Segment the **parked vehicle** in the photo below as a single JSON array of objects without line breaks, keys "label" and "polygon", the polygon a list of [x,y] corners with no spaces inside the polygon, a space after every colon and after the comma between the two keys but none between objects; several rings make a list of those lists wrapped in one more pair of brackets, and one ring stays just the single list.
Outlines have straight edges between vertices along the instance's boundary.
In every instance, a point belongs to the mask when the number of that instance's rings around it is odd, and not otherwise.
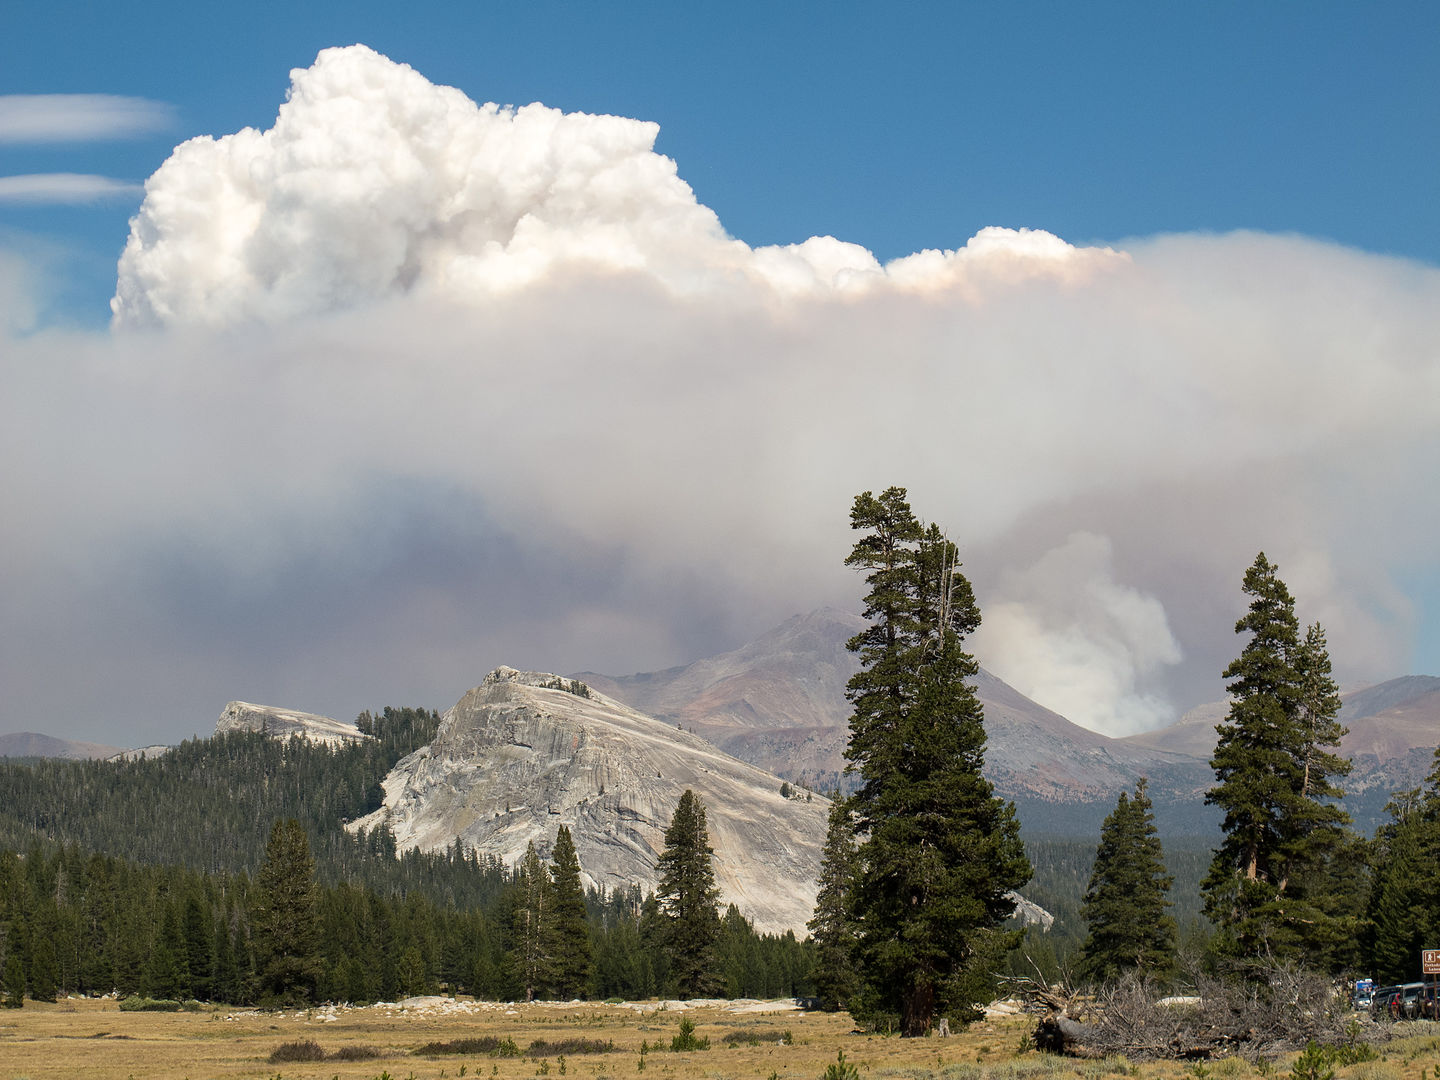
[{"label": "parked vehicle", "polygon": [[1351,1004],[1355,1009],[1369,1009],[1375,992],[1374,980],[1367,978],[1358,980],[1354,983],[1354,989],[1351,996]]},{"label": "parked vehicle", "polygon": [[[1392,1019],[1410,1019],[1420,1015],[1421,1005],[1420,999],[1425,987],[1425,983],[1415,982],[1377,988],[1374,992],[1370,1006],[1372,1014],[1378,1016],[1388,1016]],[[1431,1003],[1428,1007],[1433,1011],[1435,1005]]]}]

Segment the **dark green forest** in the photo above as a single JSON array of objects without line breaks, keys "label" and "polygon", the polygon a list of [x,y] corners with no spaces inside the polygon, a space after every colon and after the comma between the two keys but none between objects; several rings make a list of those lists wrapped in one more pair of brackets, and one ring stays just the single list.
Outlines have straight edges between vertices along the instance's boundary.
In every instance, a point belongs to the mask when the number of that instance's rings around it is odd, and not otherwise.
[{"label": "dark green forest", "polygon": [[[433,740],[439,716],[424,709],[387,709],[358,721],[373,740],[337,748],[243,732],[191,740],[161,756],[133,761],[0,761],[0,979],[35,999],[66,993],[116,993],[246,1003],[262,999],[254,930],[255,884],[275,822],[294,819],[309,839],[317,888],[319,975],[311,991],[316,1000],[363,1002],[441,991],[505,1000],[521,989],[512,955],[521,872],[456,845],[446,852],[398,854],[388,829],[351,835],[343,826],[381,805],[380,781],[399,758]],[[645,998],[673,993],[674,979],[655,902],[635,889],[604,895],[591,891],[585,902],[591,962],[584,992],[593,997]],[[809,948],[791,936],[760,935],[732,908],[720,921],[719,958],[724,990],[735,997],[808,994]]]}]

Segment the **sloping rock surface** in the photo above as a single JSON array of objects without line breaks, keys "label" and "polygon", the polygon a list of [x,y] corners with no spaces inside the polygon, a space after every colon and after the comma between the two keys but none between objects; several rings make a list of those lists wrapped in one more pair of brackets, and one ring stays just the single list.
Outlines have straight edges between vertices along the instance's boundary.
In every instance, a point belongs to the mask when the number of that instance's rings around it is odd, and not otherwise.
[{"label": "sloping rock surface", "polygon": [[384,807],[350,827],[390,826],[400,847],[435,851],[461,839],[467,846],[516,864],[531,842],[548,857],[560,824],[570,827],[586,883],[611,889],[656,887],[655,862],[664,846],[663,834],[685,789],[692,789],[704,802],[722,902],[733,902],[763,932],[804,931],[813,908],[829,803],[821,797],[782,798],[781,779],[721,752],[707,741],[595,691],[549,674],[499,668],[444,714],[435,742],[401,760],[386,778]]},{"label": "sloping rock surface", "polygon": [[112,761],[135,761],[158,758],[170,752],[175,748],[166,744],[152,744],[148,746],[126,749],[106,759]]},{"label": "sloping rock surface", "polygon": [[215,735],[231,731],[253,731],[281,738],[297,736],[316,742],[337,745],[369,738],[361,732],[355,724],[320,715],[233,700],[226,706],[216,723]]}]

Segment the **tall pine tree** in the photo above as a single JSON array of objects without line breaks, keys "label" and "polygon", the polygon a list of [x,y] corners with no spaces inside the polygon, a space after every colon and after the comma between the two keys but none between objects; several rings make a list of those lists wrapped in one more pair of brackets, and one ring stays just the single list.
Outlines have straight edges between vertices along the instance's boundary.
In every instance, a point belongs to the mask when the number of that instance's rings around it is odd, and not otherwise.
[{"label": "tall pine tree", "polygon": [[552,981],[557,997],[568,1000],[583,995],[589,983],[592,965],[592,949],[580,865],[569,827],[560,825],[551,858],[552,900],[550,943]]},{"label": "tall pine tree", "polygon": [[859,985],[855,964],[856,935],[848,907],[857,868],[857,846],[849,805],[836,790],[832,795],[814,913],[807,925],[815,948],[815,958],[812,977],[823,1008],[830,1011],[847,1008]]},{"label": "tall pine tree", "polygon": [[892,487],[877,497],[868,491],[855,498],[851,513],[852,528],[863,533],[845,563],[866,570],[868,627],[848,643],[862,663],[846,690],[854,709],[846,758],[862,780],[851,801],[857,834],[863,836],[851,899],[862,988],[851,1008],[871,1026],[898,1026],[903,1036],[925,1035],[938,1015],[963,1024],[979,1016],[974,1003],[988,999],[998,958],[1018,941],[1018,933],[1000,929],[1015,907],[1009,894],[1031,875],[1012,805],[997,798],[982,772],[986,736],[982,708],[970,683],[979,666],[963,649],[964,638],[978,627],[981,617],[969,582],[959,570],[958,552],[934,524],[925,528],[910,509],[904,488]]},{"label": "tall pine tree", "polygon": [[551,974],[550,946],[553,894],[549,877],[532,841],[528,846],[517,873],[515,882],[517,893],[513,917],[513,942],[511,961],[518,986],[526,1001],[532,1001],[548,987]]},{"label": "tall pine tree", "polygon": [[1202,886],[1206,914],[1218,925],[1217,948],[1236,958],[1311,958],[1322,954],[1353,915],[1343,909],[1349,897],[1335,897],[1324,885],[1332,876],[1335,855],[1350,844],[1347,815],[1335,804],[1342,793],[1332,778],[1347,774],[1349,762],[1330,751],[1345,732],[1335,719],[1339,707],[1323,633],[1317,625],[1301,640],[1292,595],[1262,551],[1244,576],[1243,590],[1251,598],[1247,612],[1236,624],[1236,633],[1249,635],[1240,655],[1224,672],[1232,701],[1226,721],[1216,726],[1219,737],[1212,761],[1217,781],[1205,800],[1222,808],[1224,836]]},{"label": "tall pine tree", "polygon": [[1080,912],[1089,927],[1078,965],[1081,976],[1094,981],[1110,981],[1129,969],[1148,975],[1164,975],[1175,965],[1177,923],[1166,911],[1170,904],[1167,895],[1174,878],[1166,874],[1161,847],[1144,778],[1139,779],[1133,798],[1122,791],[1114,811],[1104,820],[1091,876]]},{"label": "tall pine tree", "polygon": [[313,1000],[323,965],[320,949],[319,896],[307,832],[297,819],[288,819],[275,822],[267,844],[265,861],[257,875],[251,920],[262,1003],[303,1004]]},{"label": "tall pine tree", "polygon": [[657,864],[659,885],[656,896],[665,918],[663,936],[671,974],[680,999],[712,996],[723,990],[723,978],[719,970],[718,955],[720,924],[717,908],[718,897],[703,803],[689,788],[682,795],[664,837],[665,846]]}]

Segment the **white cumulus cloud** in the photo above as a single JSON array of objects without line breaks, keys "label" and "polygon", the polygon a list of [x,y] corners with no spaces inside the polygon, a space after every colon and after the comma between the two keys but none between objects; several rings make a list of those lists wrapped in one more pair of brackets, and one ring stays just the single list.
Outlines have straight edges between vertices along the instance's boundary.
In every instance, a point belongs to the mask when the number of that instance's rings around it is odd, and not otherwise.
[{"label": "white cumulus cloud", "polygon": [[407,65],[394,63],[362,45],[322,51],[312,68],[293,71],[289,95],[271,129],[189,140],[151,177],[122,258],[113,308],[117,325],[234,325],[339,310],[397,295],[416,294],[474,304],[533,284],[566,268],[642,276],[680,295],[749,289],[771,297],[852,292],[885,285],[917,289],[983,284],[987,271],[1001,278],[1074,275],[1122,257],[1108,251],[1083,252],[1039,230],[987,229],[959,251],[928,251],[883,267],[868,250],[827,237],[757,250],[727,236],[713,212],[697,202],[672,160],[654,152],[657,124],[618,117],[568,113],[534,103],[517,109],[476,104],[455,88],[434,85]]}]

